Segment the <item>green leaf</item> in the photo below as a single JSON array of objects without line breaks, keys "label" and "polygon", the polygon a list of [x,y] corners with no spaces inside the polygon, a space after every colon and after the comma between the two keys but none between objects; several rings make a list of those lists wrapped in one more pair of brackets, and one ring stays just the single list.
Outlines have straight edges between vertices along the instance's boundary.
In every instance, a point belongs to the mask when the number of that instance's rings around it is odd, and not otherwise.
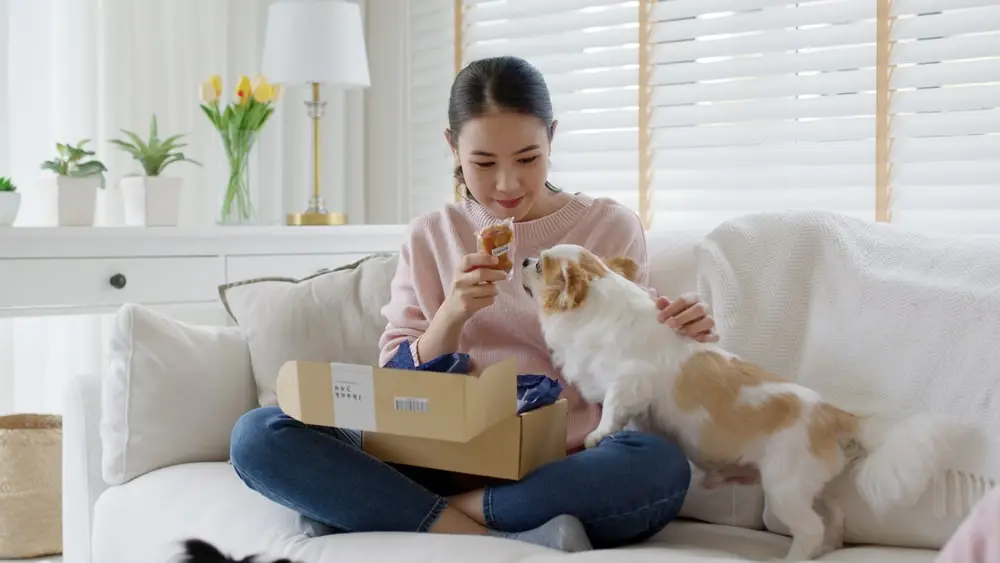
[{"label": "green leaf", "polygon": [[179,134],[169,137],[161,142],[161,146],[163,150],[168,151],[181,147],[186,146],[186,144],[176,144],[177,141],[185,136],[184,134]]},{"label": "green leaf", "polygon": [[136,134],[132,132],[128,131],[123,131],[142,152],[148,152],[149,148],[143,140]]},{"label": "green leaf", "polygon": [[158,176],[162,171],[165,163],[168,158],[166,154],[159,154],[155,155],[150,155],[143,162],[146,174],[150,176]]},{"label": "green leaf", "polygon": [[58,160],[50,160],[42,163],[41,169],[51,171],[59,175],[66,175],[67,169],[66,163],[62,161]]},{"label": "green leaf", "polygon": [[107,169],[104,164],[99,161],[92,161],[94,160],[82,163],[77,166],[74,171],[76,176],[88,176],[100,173],[107,172]]},{"label": "green leaf", "polygon": [[104,175],[107,169],[102,162],[93,160],[91,161],[85,162],[70,170],[68,175],[74,177],[82,177],[99,176],[101,189],[105,189],[106,185],[106,179]]},{"label": "green leaf", "polygon": [[142,153],[140,149],[134,145],[120,140],[115,139],[108,141],[112,144],[118,147],[124,151],[136,157],[140,156]]},{"label": "green leaf", "polygon": [[203,104],[200,107],[206,115],[210,121],[217,130],[221,130],[220,116],[217,109],[213,109]]},{"label": "green leaf", "polygon": [[154,113],[151,118],[149,138],[149,144],[152,148],[158,141],[158,131],[156,115]]}]

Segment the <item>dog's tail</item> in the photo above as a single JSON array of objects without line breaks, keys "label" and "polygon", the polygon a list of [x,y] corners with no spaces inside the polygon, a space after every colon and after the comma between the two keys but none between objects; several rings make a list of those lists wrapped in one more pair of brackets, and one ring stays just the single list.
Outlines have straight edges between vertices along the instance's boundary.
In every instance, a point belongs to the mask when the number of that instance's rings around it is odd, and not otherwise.
[{"label": "dog's tail", "polygon": [[883,516],[892,508],[910,506],[916,503],[935,477],[943,473],[953,456],[956,446],[964,431],[955,421],[926,414],[920,414],[894,423],[880,419],[858,417],[859,428],[856,437],[867,452],[859,461],[853,475],[857,490],[876,516]]}]

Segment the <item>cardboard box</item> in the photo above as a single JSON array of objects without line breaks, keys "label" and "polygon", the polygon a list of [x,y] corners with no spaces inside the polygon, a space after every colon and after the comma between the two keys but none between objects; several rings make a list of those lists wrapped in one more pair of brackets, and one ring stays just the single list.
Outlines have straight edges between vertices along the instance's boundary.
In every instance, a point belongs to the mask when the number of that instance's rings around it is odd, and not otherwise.
[{"label": "cardboard box", "polygon": [[539,466],[564,458],[566,454],[566,424],[567,402],[561,398],[556,403],[508,418],[464,444],[433,439],[415,438],[368,432],[363,433],[363,450],[386,462],[513,480],[520,479]]},{"label": "cardboard box", "polygon": [[298,361],[287,361],[280,370],[277,382],[277,396],[279,405],[286,414],[307,424],[338,427],[385,434],[465,443],[501,422],[510,422],[517,414],[517,381],[515,360],[510,359],[489,366],[480,372],[472,375],[409,370],[400,370],[341,363]]}]

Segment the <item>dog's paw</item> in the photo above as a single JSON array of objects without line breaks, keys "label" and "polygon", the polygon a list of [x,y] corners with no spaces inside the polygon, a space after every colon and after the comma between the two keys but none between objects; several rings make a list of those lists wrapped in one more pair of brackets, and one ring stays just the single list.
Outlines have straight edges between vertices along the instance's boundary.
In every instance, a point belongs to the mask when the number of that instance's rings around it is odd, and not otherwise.
[{"label": "dog's paw", "polygon": [[608,435],[603,432],[598,430],[595,430],[589,434],[586,438],[584,442],[584,446],[587,450],[596,446]]}]

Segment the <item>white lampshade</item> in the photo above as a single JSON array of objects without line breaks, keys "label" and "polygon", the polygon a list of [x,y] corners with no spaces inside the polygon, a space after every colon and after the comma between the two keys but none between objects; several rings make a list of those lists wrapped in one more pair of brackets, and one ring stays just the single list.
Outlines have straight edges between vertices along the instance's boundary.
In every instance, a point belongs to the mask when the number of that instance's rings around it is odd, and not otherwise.
[{"label": "white lampshade", "polygon": [[306,83],[321,83],[346,89],[371,86],[361,14],[358,4],[341,0],[281,0],[269,7],[261,72],[270,82],[290,85]]}]

